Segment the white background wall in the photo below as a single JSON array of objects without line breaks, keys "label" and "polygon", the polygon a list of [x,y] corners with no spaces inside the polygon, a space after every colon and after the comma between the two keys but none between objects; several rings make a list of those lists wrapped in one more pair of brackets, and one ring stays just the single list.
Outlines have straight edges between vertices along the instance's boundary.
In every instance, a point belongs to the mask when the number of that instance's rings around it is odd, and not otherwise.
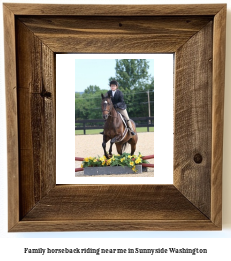
[{"label": "white background wall", "polygon": [[[23,254],[24,247],[34,248],[47,247],[53,248],[68,247],[116,248],[146,248],[169,247],[208,248],[208,254],[192,256],[193,255],[170,255],[171,260],[192,260],[208,260],[211,258],[222,258],[222,260],[230,260],[231,254],[229,245],[231,242],[231,210],[230,206],[231,192],[231,159],[231,118],[230,114],[231,110],[231,76],[230,72],[231,64],[231,1],[214,0],[194,1],[169,1],[164,0],[122,1],[77,1],[63,0],[37,1],[37,3],[93,4],[177,4],[228,3],[228,9],[227,17],[226,68],[225,107],[224,146],[223,169],[223,230],[216,232],[212,231],[202,232],[197,231],[191,232],[148,232],[144,231],[122,232],[73,232],[69,233],[65,232],[49,233],[7,233],[7,178],[6,155],[6,133],[4,70],[4,58],[2,12],[2,0],[0,0],[1,5],[0,10],[1,16],[0,23],[0,256],[8,255],[7,261],[11,258],[17,258],[18,260],[47,259],[52,256],[47,255],[41,256],[41,254]],[[112,260],[120,258],[127,259],[127,255],[120,256],[111,254],[111,256],[105,255],[98,256],[94,255],[86,255],[81,256],[81,260],[92,258],[112,259]],[[146,255],[134,255],[133,258],[145,258],[145,260],[152,260],[157,256]],[[68,258],[71,260],[76,260],[80,257],[69,253]],[[34,1],[11,1],[5,0],[4,2],[36,3]],[[66,256],[56,254],[53,258],[60,260],[66,257]],[[166,255],[159,255],[157,260],[165,260]]]}]

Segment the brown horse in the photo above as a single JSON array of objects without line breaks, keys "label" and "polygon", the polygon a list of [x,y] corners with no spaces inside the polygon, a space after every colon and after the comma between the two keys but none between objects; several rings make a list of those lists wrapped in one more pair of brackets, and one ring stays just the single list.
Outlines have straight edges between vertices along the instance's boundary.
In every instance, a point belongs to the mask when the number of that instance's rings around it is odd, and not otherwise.
[{"label": "brown horse", "polygon": [[[119,114],[114,108],[111,98],[111,97],[106,96],[105,98],[103,94],[101,94],[102,98],[102,104],[101,104],[103,116],[104,120],[105,120],[104,129],[103,141],[102,146],[104,150],[104,155],[108,158],[112,156],[112,147],[114,143],[116,144],[117,152],[121,155],[125,149],[128,142],[131,146],[131,155],[133,155],[135,151],[138,138],[137,132],[136,135],[132,136],[130,132],[127,128],[125,128],[124,124]],[[107,154],[106,149],[106,143],[110,140],[110,144],[109,155]],[[131,123],[132,123],[133,129],[136,133],[136,127],[134,121],[130,119]]]}]

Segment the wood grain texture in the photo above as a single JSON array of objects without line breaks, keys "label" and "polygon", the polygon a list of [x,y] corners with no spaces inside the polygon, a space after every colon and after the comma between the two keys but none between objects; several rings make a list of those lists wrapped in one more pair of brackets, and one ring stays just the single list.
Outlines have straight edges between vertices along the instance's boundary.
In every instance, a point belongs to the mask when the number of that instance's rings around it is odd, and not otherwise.
[{"label": "wood grain texture", "polygon": [[63,185],[58,185],[53,189],[23,218],[23,221],[30,221],[37,220],[41,221],[58,220],[131,220],[153,220],[158,219],[171,220],[175,220],[179,219],[184,220],[205,220],[209,219],[206,217],[172,185],[139,185],[135,186],[129,185],[81,185],[77,186]]},{"label": "wood grain texture", "polygon": [[78,221],[74,220],[67,220],[57,221],[22,221],[17,223],[9,232],[35,232],[48,231],[52,232],[61,231],[140,231],[167,231],[191,231],[202,230],[204,231],[219,230],[211,221],[207,220],[143,220],[89,220],[82,220]]},{"label": "wood grain texture", "polygon": [[4,5],[8,7],[16,15],[55,15],[68,16],[72,15],[81,16],[175,16],[188,15],[186,16],[199,15],[203,16],[210,15],[216,15],[225,4],[211,4],[171,5],[77,5],[43,4],[25,4],[5,3]]},{"label": "wood grain texture", "polygon": [[222,172],[223,138],[224,112],[224,99],[225,77],[225,58],[226,20],[226,14],[227,10],[226,6],[214,17],[214,27],[213,50],[213,95],[212,118],[212,122],[213,126],[212,131],[212,154],[211,177],[212,192],[211,195],[211,219],[217,226],[222,227]]},{"label": "wood grain texture", "polygon": [[17,51],[18,91],[19,130],[20,158],[20,216],[21,218],[32,209],[37,202],[52,188],[55,186],[55,106],[54,97],[55,99],[54,71],[54,53],[46,46],[23,24],[17,20],[16,22],[17,34]]},{"label": "wood grain texture", "polygon": [[175,52],[181,45],[187,41],[210,21],[213,20],[211,16],[200,18],[194,16],[190,17],[181,17],[104,17],[41,17],[21,17],[18,19],[26,25],[36,36],[54,52],[63,52],[64,48],[68,52],[72,52],[107,53],[132,53],[137,52],[141,53],[166,52]]},{"label": "wood grain texture", "polygon": [[17,99],[16,76],[16,64],[15,41],[15,35],[14,14],[7,8],[3,5],[4,31],[5,60],[5,77],[6,99],[6,108],[7,130],[7,158],[8,180],[8,217],[9,215],[8,224],[8,229],[11,229],[19,220],[19,192],[18,188],[19,176],[19,166],[18,143],[18,137],[17,114],[18,116],[17,107]]},{"label": "wood grain texture", "polygon": [[42,231],[71,231],[76,230],[81,231],[112,230],[110,231],[127,230],[192,230],[196,229],[205,230],[210,230],[217,229],[211,221],[206,217],[194,206],[172,185],[139,185],[135,186],[131,185],[72,185],[58,185],[53,189],[36,205],[34,209],[27,214],[22,220],[12,231]]},{"label": "wood grain texture", "polygon": [[[9,199],[9,231],[70,231],[79,230],[83,231],[100,230],[221,230],[221,183],[222,143],[216,139],[222,138],[223,122],[224,55],[225,17],[225,5],[193,5],[139,6],[112,6],[4,4],[6,73],[7,105],[8,146],[9,170]],[[77,185],[55,186],[55,52],[78,52],[135,53],[176,52],[176,79],[175,138],[174,185]],[[197,164],[193,161],[195,154],[202,154],[202,162]],[[17,86],[14,91],[17,76]],[[121,41],[114,40],[115,36]],[[17,54],[15,60],[15,49]]]},{"label": "wood grain texture", "polygon": [[[210,207],[211,201],[211,146],[212,124],[211,120],[212,96],[212,68],[213,48],[212,44],[213,30],[213,23],[211,22],[201,30],[176,52],[176,66],[175,89],[175,110],[174,149],[174,185],[200,210],[208,217],[211,218],[211,211]],[[194,156],[201,158],[198,163]]]}]

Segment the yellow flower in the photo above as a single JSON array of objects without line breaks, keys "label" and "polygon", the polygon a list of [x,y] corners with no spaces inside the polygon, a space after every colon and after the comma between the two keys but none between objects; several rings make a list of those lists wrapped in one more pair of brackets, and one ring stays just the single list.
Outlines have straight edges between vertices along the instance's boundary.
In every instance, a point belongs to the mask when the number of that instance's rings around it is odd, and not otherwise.
[{"label": "yellow flower", "polygon": [[139,156],[140,158],[143,157],[140,153]]},{"label": "yellow flower", "polygon": [[83,164],[81,164],[81,168],[83,168]]},{"label": "yellow flower", "polygon": [[137,155],[132,155],[133,158],[137,158]]},{"label": "yellow flower", "polygon": [[131,161],[129,164],[132,166],[134,166],[134,162]]},{"label": "yellow flower", "polygon": [[105,159],[107,159],[105,155],[102,157]]},{"label": "yellow flower", "polygon": [[87,162],[90,160],[88,158],[84,158],[84,161]]},{"label": "yellow flower", "polygon": [[100,157],[100,161],[104,162],[103,161],[105,160],[104,157]]},{"label": "yellow flower", "polygon": [[137,158],[135,161],[136,164],[139,164],[141,162],[141,158]]},{"label": "yellow flower", "polygon": [[91,157],[88,158],[91,160],[93,160],[93,158]]},{"label": "yellow flower", "polygon": [[111,164],[111,159],[107,160],[106,164],[109,165]]},{"label": "yellow flower", "polygon": [[133,157],[130,155],[128,155],[129,160],[131,158]]},{"label": "yellow flower", "polygon": [[122,162],[125,160],[125,157],[124,157],[119,160]]},{"label": "yellow flower", "polygon": [[105,165],[105,161],[103,161],[102,164],[102,166]]},{"label": "yellow flower", "polygon": [[94,159],[93,162],[97,162],[97,159]]},{"label": "yellow flower", "polygon": [[134,172],[137,172],[135,165],[132,169]]}]

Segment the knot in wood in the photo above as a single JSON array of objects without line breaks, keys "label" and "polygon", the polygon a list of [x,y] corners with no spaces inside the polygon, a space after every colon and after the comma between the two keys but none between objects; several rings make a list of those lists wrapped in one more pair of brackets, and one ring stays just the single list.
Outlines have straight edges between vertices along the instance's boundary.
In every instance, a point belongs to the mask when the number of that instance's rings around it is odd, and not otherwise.
[{"label": "knot in wood", "polygon": [[40,95],[42,96],[40,97],[51,99],[51,93],[52,92],[42,91]]}]

